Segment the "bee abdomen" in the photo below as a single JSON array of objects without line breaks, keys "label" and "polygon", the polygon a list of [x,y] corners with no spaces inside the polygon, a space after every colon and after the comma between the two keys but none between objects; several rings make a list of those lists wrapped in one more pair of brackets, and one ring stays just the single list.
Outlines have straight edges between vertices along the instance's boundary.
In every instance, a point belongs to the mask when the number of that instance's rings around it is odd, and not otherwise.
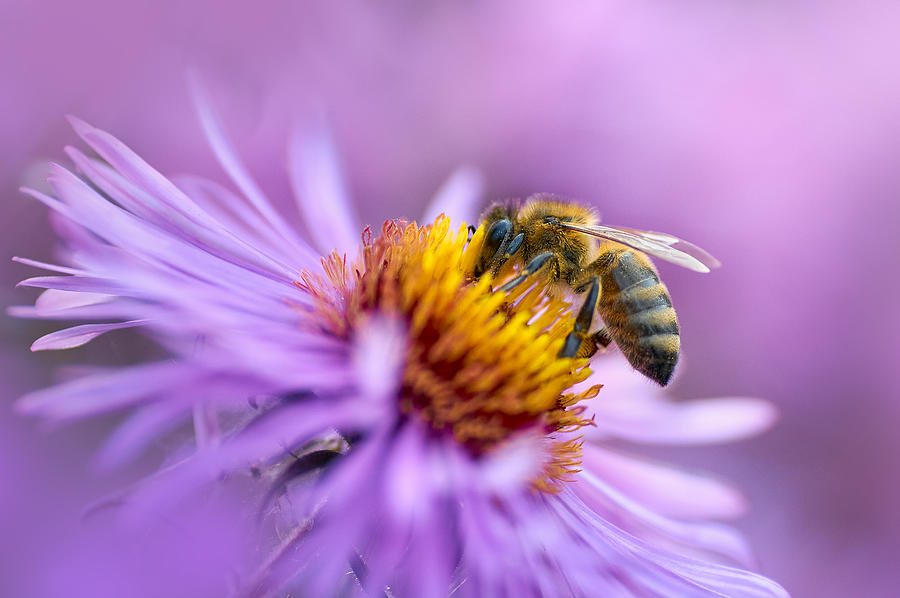
[{"label": "bee abdomen", "polygon": [[622,251],[603,280],[600,314],[608,328],[610,335],[634,368],[662,385],[666,385],[670,379],[678,359],[680,344],[679,328],[676,315],[666,288],[646,260],[630,251]]},{"label": "bee abdomen", "polygon": [[628,326],[638,338],[649,338],[666,335],[679,335],[679,329],[676,315],[672,307],[665,308],[653,308],[640,312],[632,313],[628,318]]}]

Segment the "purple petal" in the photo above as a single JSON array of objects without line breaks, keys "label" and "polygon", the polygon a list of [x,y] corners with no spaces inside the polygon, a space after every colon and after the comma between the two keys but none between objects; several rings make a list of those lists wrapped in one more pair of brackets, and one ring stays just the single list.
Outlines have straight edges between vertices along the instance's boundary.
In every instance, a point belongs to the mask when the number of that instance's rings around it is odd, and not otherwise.
[{"label": "purple petal", "polygon": [[18,400],[17,409],[24,413],[41,415],[53,419],[82,417],[123,408],[139,402],[164,390],[183,386],[203,375],[188,364],[173,362],[155,362],[80,378],[27,394]]},{"label": "purple petal", "polygon": [[218,445],[221,439],[221,431],[216,410],[208,400],[195,403],[193,407],[193,414],[194,434],[197,447],[200,450],[212,448]]},{"label": "purple petal", "polygon": [[[93,183],[125,208],[145,220],[163,228],[170,234],[198,246],[224,260],[239,262],[261,274],[278,279],[299,279],[299,270],[277,261],[249,242],[247,237],[235,234],[201,208],[179,189],[168,183],[159,193],[168,193],[159,199],[138,184],[128,180],[115,170],[104,164],[89,159],[80,152],[72,148],[67,148],[67,152],[82,172],[88,175]],[[153,178],[162,177],[148,165],[144,164],[131,168],[136,171],[147,170],[153,173]]]},{"label": "purple petal", "polygon": [[393,441],[390,455],[386,459],[386,465],[384,473],[384,481],[388,511],[394,519],[410,521],[419,520],[425,516],[431,501],[430,472],[426,439],[415,424],[407,424]]},{"label": "purple petal", "polygon": [[44,276],[29,278],[19,282],[17,286],[33,287],[78,292],[86,292],[93,295],[102,294],[125,296],[138,296],[133,290],[113,281],[102,278],[82,276]]},{"label": "purple petal", "polygon": [[153,441],[185,421],[185,417],[190,408],[188,404],[181,402],[166,401],[149,405],[137,411],[116,428],[97,455],[95,463],[98,469],[107,470],[119,467],[133,461]]},{"label": "purple petal", "polygon": [[404,323],[398,319],[381,316],[374,316],[358,331],[353,348],[352,360],[360,392],[376,402],[381,402],[395,395],[401,381],[407,342],[407,331]]},{"label": "purple petal", "polygon": [[630,596],[637,591],[641,595],[710,598],[727,596],[731,598],[787,598],[788,594],[777,583],[754,573],[714,563],[701,561],[672,552],[666,551],[632,536],[614,525],[583,502],[571,489],[567,488],[546,503],[586,546],[588,554],[592,549],[608,555],[609,562],[621,563],[615,570],[629,579]]},{"label": "purple petal", "polygon": [[46,270],[53,271],[60,273],[75,275],[84,275],[88,274],[86,271],[52,264],[31,259],[14,256],[11,261]]},{"label": "purple petal", "polygon": [[[294,288],[290,278],[262,276],[230,261],[219,258],[191,244],[164,233],[156,227],[109,202],[70,172],[53,164],[51,168],[53,175],[49,180],[60,197],[66,200],[67,204],[49,203],[56,201],[30,189],[26,192],[54,208],[132,256],[135,261],[144,265],[148,261],[152,267],[168,266],[167,277],[185,279],[184,268],[189,268],[190,276],[220,288],[226,286],[236,294],[257,295],[260,290],[270,290],[275,293]],[[151,268],[146,267],[138,269],[131,263],[113,272],[118,280],[139,278],[141,288],[166,297],[178,296],[178,292],[162,293],[157,281],[148,280]],[[122,260],[110,259],[110,249],[95,245],[90,251],[84,252],[83,260],[92,259],[95,269],[109,269]],[[178,282],[175,288],[180,289],[184,283]]]},{"label": "purple petal", "polygon": [[[6,310],[9,315],[20,318],[28,318],[52,320],[124,320],[133,319],[137,316],[151,316],[151,310],[145,305],[138,302],[99,293],[86,293],[48,289],[38,299],[38,303],[48,292],[66,294],[49,298],[50,308],[45,304],[29,306],[11,306]],[[78,297],[84,296],[84,305],[79,305]],[[54,303],[58,304],[59,308],[51,307]]]},{"label": "purple petal", "polygon": [[571,485],[574,491],[598,513],[606,513],[617,519],[622,518],[625,522],[624,527],[633,533],[650,539],[655,543],[664,542],[673,543],[680,548],[725,556],[735,562],[749,565],[753,563],[753,557],[744,539],[735,531],[720,524],[685,522],[665,517],[634,501],[589,471],[585,470],[578,475],[577,481]]},{"label": "purple petal", "polygon": [[449,590],[456,557],[454,543],[451,535],[447,533],[447,522],[452,516],[443,509],[439,509],[434,505],[428,505],[430,512],[424,513],[412,531],[413,539],[409,547],[409,556],[401,566],[405,569],[404,583],[401,584],[407,595],[425,598],[446,598]]},{"label": "purple petal", "polygon": [[274,209],[268,200],[242,164],[220,124],[205,93],[197,82],[192,80],[191,87],[195,108],[211,148],[225,172],[269,224],[274,232],[293,245],[305,259],[315,259],[319,258]]},{"label": "purple petal", "polygon": [[80,166],[86,168],[87,174],[109,181],[111,173],[121,173],[121,180],[129,179],[150,202],[143,204],[131,201],[129,196],[124,197],[130,206],[136,209],[145,216],[149,215],[147,209],[159,211],[161,201],[173,209],[183,212],[196,219],[202,219],[204,215],[173,183],[154,169],[121,141],[108,133],[96,128],[81,120],[70,116],[68,119],[76,133],[113,168],[104,171],[99,164],[95,165],[76,149],[68,148],[66,153]]},{"label": "purple petal", "polygon": [[239,238],[253,241],[253,245],[276,257],[281,263],[296,263],[299,255],[272,233],[271,228],[254,209],[232,192],[219,184],[199,177],[183,176],[176,179],[176,183],[204,210]]},{"label": "purple petal", "polygon": [[266,267],[275,267],[277,272],[282,273],[284,268],[251,247],[247,241],[232,234],[195,203],[167,178],[160,174],[123,143],[111,135],[70,116],[70,121],[78,134],[113,167],[91,160],[74,148],[67,148],[67,152],[78,167],[90,177],[92,181],[130,211],[155,224],[159,225],[168,220],[176,225],[175,233],[180,232],[218,247],[227,247],[238,250],[246,257],[249,253],[255,260],[262,260]]},{"label": "purple petal", "polygon": [[358,222],[345,186],[336,149],[325,124],[318,121],[304,130],[295,129],[290,138],[288,149],[288,168],[295,199],[307,225],[307,229],[321,253],[326,255],[335,249],[340,254],[356,255],[362,230]]}]

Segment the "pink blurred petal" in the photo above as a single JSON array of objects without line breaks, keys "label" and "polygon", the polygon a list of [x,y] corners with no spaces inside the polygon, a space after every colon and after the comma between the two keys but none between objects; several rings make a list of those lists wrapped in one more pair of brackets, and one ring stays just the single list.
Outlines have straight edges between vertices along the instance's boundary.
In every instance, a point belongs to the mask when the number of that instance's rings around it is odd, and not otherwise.
[{"label": "pink blurred petal", "polygon": [[590,406],[591,412],[596,414],[596,428],[589,429],[585,434],[589,438],[613,437],[636,442],[655,444],[707,444],[727,442],[750,437],[760,433],[773,425],[778,417],[778,410],[769,402],[753,398],[721,398],[674,402],[656,396],[612,396],[604,400],[595,400]]},{"label": "pink blurred petal", "polygon": [[546,440],[541,434],[525,432],[483,457],[477,471],[478,483],[484,488],[502,495],[529,483],[541,475],[548,457]]},{"label": "pink blurred petal", "polygon": [[484,177],[480,170],[470,166],[463,166],[454,171],[437,191],[424,211],[422,222],[427,223],[433,222],[440,214],[444,214],[450,218],[452,223],[457,226],[462,222],[478,226],[477,220],[484,192]]},{"label": "pink blurred petal", "polygon": [[708,518],[717,519],[737,517],[745,513],[747,506],[746,500],[740,492],[729,484],[706,475],[686,472],[670,465],[660,464],[604,449],[587,442],[583,448],[583,461],[584,467],[641,504],[665,516],[691,520]]}]

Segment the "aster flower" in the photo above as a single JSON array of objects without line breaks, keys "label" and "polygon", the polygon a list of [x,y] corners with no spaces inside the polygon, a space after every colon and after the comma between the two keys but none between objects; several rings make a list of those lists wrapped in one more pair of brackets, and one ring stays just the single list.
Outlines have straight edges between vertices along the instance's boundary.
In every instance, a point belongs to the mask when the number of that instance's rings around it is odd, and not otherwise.
[{"label": "aster flower", "polygon": [[771,423],[771,410],[762,402],[735,398],[673,405],[644,387],[628,388],[632,375],[622,359],[559,359],[559,348],[574,322],[568,302],[548,295],[540,278],[505,292],[502,278],[470,276],[485,230],[467,234],[479,188],[474,173],[462,171],[443,189],[421,223],[393,220],[374,230],[357,226],[325,131],[306,131],[291,138],[288,173],[317,251],[273,208],[244,168],[210,109],[201,101],[200,116],[213,150],[239,192],[194,177],[170,182],[112,136],[76,119],[72,126],[100,160],[68,147],[66,151],[82,175],[51,165],[52,194],[24,190],[58,214],[65,266],[18,260],[56,273],[20,283],[46,289],[33,306],[11,308],[18,317],[88,321],[35,340],[33,350],[72,348],[115,330],[138,327],[167,350],[169,358],[114,370],[95,372],[21,398],[21,411],[67,422],[110,412],[131,412],[99,455],[105,465],[123,464],[154,439],[187,419],[193,422],[195,446],[134,491],[136,509],[158,509],[229,476],[252,475],[266,489],[257,501],[261,516],[278,531],[267,556],[238,582],[240,596],[264,596],[294,588],[299,595],[480,596],[786,596],[778,584],[737,566],[750,564],[749,550],[733,530],[705,519],[737,516],[744,506],[739,495],[721,482],[630,457],[611,448],[611,441],[688,444],[724,441],[752,434]]}]

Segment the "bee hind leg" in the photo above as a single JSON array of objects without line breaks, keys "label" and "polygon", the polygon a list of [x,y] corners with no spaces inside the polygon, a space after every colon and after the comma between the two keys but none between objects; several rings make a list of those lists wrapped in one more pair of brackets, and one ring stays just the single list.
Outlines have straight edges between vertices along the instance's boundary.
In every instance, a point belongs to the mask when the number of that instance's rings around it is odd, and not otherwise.
[{"label": "bee hind leg", "polygon": [[[585,300],[579,311],[572,331],[567,336],[558,356],[561,358],[588,357],[592,356],[597,350],[596,345],[607,341],[605,346],[609,344],[608,337],[603,329],[593,334],[588,334],[599,297],[600,285],[599,279],[594,277],[587,291]],[[586,348],[582,351],[582,346],[586,344]]]}]

